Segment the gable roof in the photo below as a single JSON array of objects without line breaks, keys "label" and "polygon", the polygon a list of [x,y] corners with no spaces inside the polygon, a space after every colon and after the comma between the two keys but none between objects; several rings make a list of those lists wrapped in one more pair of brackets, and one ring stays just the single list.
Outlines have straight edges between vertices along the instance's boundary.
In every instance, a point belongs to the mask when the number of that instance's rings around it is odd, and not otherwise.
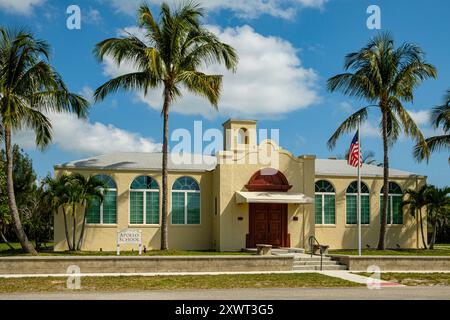
[{"label": "gable roof", "polygon": [[[96,156],[89,158],[73,161],[62,164],[56,165],[54,169],[62,169],[66,168],[75,169],[89,169],[112,170],[161,170],[162,166],[162,153],[120,152],[115,152]],[[216,166],[216,157],[203,155],[200,156],[198,162],[192,154],[185,154],[186,159],[191,161],[184,161],[190,163],[183,163],[183,161],[176,161],[169,155],[168,160],[168,170],[173,171],[212,171]]]},{"label": "gable roof", "polygon": [[[315,175],[334,176],[357,176],[357,171],[355,167],[348,165],[347,160],[323,159],[315,159]],[[361,176],[368,177],[383,177],[383,167],[367,164],[363,164],[361,171]],[[404,178],[414,176],[418,176],[422,177],[422,175],[417,174],[405,171],[394,169],[389,169],[389,177],[400,177]]]},{"label": "gable roof", "polygon": [[[162,153],[158,152],[154,153],[134,152],[116,152],[73,161],[62,164],[55,165],[55,169],[85,169],[108,170],[161,170],[162,166]],[[211,171],[215,169],[217,162],[217,158],[213,156],[202,155],[199,162],[192,154],[185,154],[188,163],[183,163],[183,161],[175,161],[169,155],[168,170],[173,171],[191,171],[198,172]],[[324,176],[357,176],[357,171],[355,167],[348,165],[346,160],[324,159],[315,159],[315,175]],[[361,175],[365,177],[383,177],[383,167],[379,167],[375,165],[364,164],[361,170]],[[413,176],[423,176],[414,173],[395,169],[390,169],[390,177],[396,177],[405,178]]]}]

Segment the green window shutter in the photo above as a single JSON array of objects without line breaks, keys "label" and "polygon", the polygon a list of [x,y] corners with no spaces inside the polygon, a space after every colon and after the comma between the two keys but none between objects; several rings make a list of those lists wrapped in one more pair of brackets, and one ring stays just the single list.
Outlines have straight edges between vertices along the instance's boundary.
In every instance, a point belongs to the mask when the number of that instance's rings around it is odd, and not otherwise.
[{"label": "green window shutter", "polygon": [[[347,217],[346,224],[357,224],[358,220],[357,219],[357,195],[346,195],[346,206]],[[361,195],[361,224],[370,224],[370,206],[369,195]]]},{"label": "green window shutter", "polygon": [[200,224],[200,193],[187,193],[187,224]]},{"label": "green window shutter", "polygon": [[117,222],[116,205],[116,192],[114,191],[107,191],[109,192],[105,192],[104,196],[103,209],[103,223],[106,224],[114,224]]},{"label": "green window shutter", "polygon": [[146,192],[146,224],[159,224],[159,192]]},{"label": "green window shutter", "polygon": [[370,224],[370,200],[369,195],[362,195],[361,198],[361,223],[364,224]]},{"label": "green window shutter", "polygon": [[356,224],[357,222],[357,196],[355,195],[346,195],[346,224]]},{"label": "green window shutter", "polygon": [[324,208],[325,208],[324,212],[325,224],[335,224],[335,196],[333,195],[325,195],[324,198]]},{"label": "green window shutter", "polygon": [[185,193],[181,192],[172,192],[172,224],[185,224],[185,200],[184,202]]},{"label": "green window shutter", "polygon": [[[390,202],[391,196],[389,196],[389,199],[387,211],[388,211],[387,214],[386,220],[387,224],[391,224],[391,207]],[[381,221],[381,217],[383,205],[384,199],[383,195],[381,195],[380,198],[380,223]]]},{"label": "green window shutter", "polygon": [[403,214],[401,206],[402,198],[401,196],[392,196],[393,216],[393,224],[403,224]]},{"label": "green window shutter", "polygon": [[86,223],[89,224],[99,224],[100,222],[100,202],[98,198],[96,197],[95,196],[93,200],[87,209],[86,218]]},{"label": "green window shutter", "polygon": [[315,224],[322,224],[322,195],[315,195]]},{"label": "green window shutter", "polygon": [[130,194],[130,224],[143,224],[143,192],[137,192],[131,191]]}]

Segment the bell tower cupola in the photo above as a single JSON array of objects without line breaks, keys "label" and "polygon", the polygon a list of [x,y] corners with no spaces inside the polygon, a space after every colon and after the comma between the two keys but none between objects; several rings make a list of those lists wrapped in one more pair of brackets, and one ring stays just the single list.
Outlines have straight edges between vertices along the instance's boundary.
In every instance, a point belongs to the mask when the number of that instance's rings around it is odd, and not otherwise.
[{"label": "bell tower cupola", "polygon": [[224,151],[254,150],[257,145],[256,124],[256,120],[240,120],[230,119],[223,124],[224,134]]}]

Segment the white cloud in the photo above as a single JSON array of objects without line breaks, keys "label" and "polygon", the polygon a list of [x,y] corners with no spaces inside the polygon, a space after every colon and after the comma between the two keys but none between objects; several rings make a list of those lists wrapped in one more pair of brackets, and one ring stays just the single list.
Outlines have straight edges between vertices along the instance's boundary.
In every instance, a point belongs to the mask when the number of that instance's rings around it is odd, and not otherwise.
[{"label": "white cloud", "polygon": [[[219,108],[221,114],[231,116],[255,116],[276,117],[300,109],[305,108],[315,103],[320,99],[317,92],[317,73],[313,69],[303,67],[297,49],[289,42],[281,38],[270,36],[264,36],[256,32],[249,26],[245,25],[241,27],[222,29],[216,26],[209,26],[210,30],[218,35],[222,41],[231,45],[237,50],[240,59],[236,74],[228,72],[224,67],[216,65],[208,68],[205,72],[223,75],[223,90]],[[201,114],[210,118],[214,112],[205,100],[184,91],[183,97],[174,103],[172,110],[184,114]],[[113,77],[135,70],[133,66],[126,63],[117,68],[112,59],[107,57],[104,62],[103,67],[104,74]],[[161,92],[150,91],[145,98],[141,92],[138,97],[153,109],[160,110],[162,103],[162,97]],[[127,28],[126,31],[135,33],[140,31],[135,28]]]},{"label": "white cloud", "polygon": [[27,15],[31,14],[33,10],[33,8],[43,4],[46,0],[0,0],[0,8],[7,11],[11,13]]},{"label": "white cloud", "polygon": [[360,128],[361,136],[366,137],[380,137],[380,131],[378,125],[379,121],[378,119],[376,123],[369,122],[371,121],[366,121],[363,123],[362,123]]},{"label": "white cloud", "polygon": [[[303,8],[314,8],[321,9],[328,0],[200,0],[199,3],[209,11],[229,10],[239,17],[246,18],[256,18],[264,14],[286,19],[292,19],[298,11]],[[129,0],[125,1],[121,0],[110,0],[109,2],[114,9],[114,10],[134,16],[136,15],[136,11],[142,0]],[[168,2],[171,6],[180,2],[176,0],[149,0],[147,3],[159,5],[163,2]]]},{"label": "white cloud", "polygon": [[[411,110],[407,110],[413,120],[423,133],[425,137],[441,134],[442,130],[432,128],[430,122],[430,110],[419,110],[415,111]],[[374,118],[364,122],[361,126],[361,135],[368,137],[381,137],[380,129],[379,128],[380,118]],[[401,132],[399,139],[406,139],[405,135]]]},{"label": "white cloud", "polygon": [[346,101],[338,103],[338,107],[336,111],[335,109],[335,112],[343,113],[348,115],[353,113],[355,111],[352,104]]},{"label": "white cloud", "polygon": [[[99,122],[92,123],[87,120],[79,119],[74,114],[59,114],[53,113],[48,115],[53,127],[53,144],[65,151],[76,154],[97,154],[108,153],[117,151],[126,152],[153,152],[161,150],[161,145],[156,143],[151,139],[143,137],[142,135],[124,130],[116,127],[110,124],[105,125]],[[35,147],[35,137],[33,132],[29,130],[25,130],[14,134],[14,141],[25,148],[31,149]]]},{"label": "white cloud", "polygon": [[93,95],[94,97],[94,90],[89,86],[84,86],[80,92],[79,94],[82,96],[92,104],[94,100]]},{"label": "white cloud", "polygon": [[89,7],[86,14],[84,16],[82,13],[83,21],[84,21],[89,24],[97,25],[98,24],[102,21],[102,18],[99,10]]},{"label": "white cloud", "polygon": [[409,110],[408,113],[409,113],[411,117],[418,126],[429,126],[430,122],[430,111],[428,110],[423,110],[415,111]]}]

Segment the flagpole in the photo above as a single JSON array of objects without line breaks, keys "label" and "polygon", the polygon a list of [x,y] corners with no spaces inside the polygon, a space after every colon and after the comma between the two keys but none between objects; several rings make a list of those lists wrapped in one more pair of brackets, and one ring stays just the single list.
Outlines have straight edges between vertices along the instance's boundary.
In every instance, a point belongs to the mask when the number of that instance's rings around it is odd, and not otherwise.
[{"label": "flagpole", "polygon": [[360,136],[360,120],[361,118],[359,116],[358,121],[358,147],[359,145],[358,152],[358,164],[357,168],[358,182],[357,181],[358,186],[357,203],[357,212],[358,232],[358,255],[360,256],[362,255],[361,240],[361,169],[360,171],[361,165],[361,149],[362,151]]}]

